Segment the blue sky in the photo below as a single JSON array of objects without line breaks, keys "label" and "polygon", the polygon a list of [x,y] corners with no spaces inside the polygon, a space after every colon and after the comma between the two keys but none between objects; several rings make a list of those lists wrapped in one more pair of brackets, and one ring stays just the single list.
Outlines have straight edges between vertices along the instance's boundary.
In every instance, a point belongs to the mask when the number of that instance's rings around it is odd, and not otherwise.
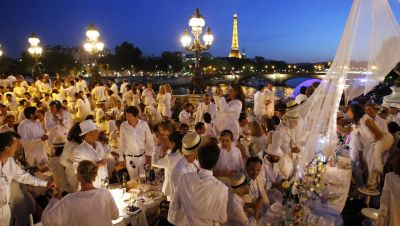
[{"label": "blue sky", "polygon": [[[29,45],[26,40],[31,32],[35,32],[41,39],[43,44],[82,45],[86,28],[93,21],[100,31],[107,48],[113,49],[116,45],[124,41],[129,41],[140,47],[146,55],[158,55],[165,50],[182,50],[179,41],[179,36],[188,26],[188,20],[196,7],[200,8],[200,12],[206,18],[206,25],[210,26],[215,36],[215,42],[210,52],[216,56],[226,56],[230,50],[232,30],[232,17],[236,10],[239,17],[239,38],[240,48],[245,48],[247,55],[252,57],[258,55],[263,56],[269,59],[284,60],[291,62],[312,62],[332,59],[342,33],[351,6],[352,0],[140,0],[36,0],[0,0],[0,42],[7,54],[13,57],[18,57],[21,51]],[[396,14],[400,11],[398,1],[390,0]]]}]

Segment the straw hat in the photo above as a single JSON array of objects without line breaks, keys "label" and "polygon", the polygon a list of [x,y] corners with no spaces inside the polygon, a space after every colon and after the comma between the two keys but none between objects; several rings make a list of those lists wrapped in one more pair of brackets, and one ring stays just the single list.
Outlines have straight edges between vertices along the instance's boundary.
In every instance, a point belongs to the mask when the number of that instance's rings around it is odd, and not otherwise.
[{"label": "straw hat", "polygon": [[57,136],[54,141],[53,144],[53,146],[54,148],[59,147],[64,147],[64,146],[66,142],[66,138],[63,136]]},{"label": "straw hat", "polygon": [[400,109],[400,103],[391,103],[390,106],[392,108]]},{"label": "straw hat", "polygon": [[299,117],[298,109],[296,107],[299,105],[293,100],[290,101],[286,103],[287,106],[286,110],[285,117],[289,119],[298,119]]},{"label": "straw hat", "polygon": [[192,155],[196,153],[198,149],[201,145],[201,141],[202,141],[201,137],[195,132],[192,132],[185,135],[182,140],[182,151],[184,155]]},{"label": "straw hat", "polygon": [[241,171],[231,178],[231,188],[234,189],[239,189],[245,185],[246,185],[250,183],[250,179],[245,176]]},{"label": "straw hat", "polygon": [[78,135],[82,136],[89,132],[96,130],[98,130],[98,128],[94,122],[90,119],[84,121],[79,124],[80,127],[82,132]]}]

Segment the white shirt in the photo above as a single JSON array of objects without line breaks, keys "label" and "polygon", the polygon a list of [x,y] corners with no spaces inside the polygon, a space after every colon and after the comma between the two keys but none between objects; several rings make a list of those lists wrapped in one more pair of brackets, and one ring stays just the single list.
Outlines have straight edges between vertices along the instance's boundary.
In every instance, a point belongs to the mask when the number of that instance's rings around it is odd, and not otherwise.
[{"label": "white shirt", "polygon": [[89,100],[86,98],[82,99],[78,99],[75,106],[77,110],[77,112],[76,117],[81,120],[85,119],[87,116],[91,114],[91,108]]},{"label": "white shirt", "polygon": [[140,155],[144,153],[147,156],[151,156],[154,149],[154,141],[149,127],[147,123],[143,120],[139,120],[136,126],[132,127],[126,120],[121,124],[120,133],[120,148],[121,152],[127,155]]},{"label": "white shirt", "polygon": [[207,112],[211,115],[212,123],[215,118],[216,118],[218,113],[217,106],[213,103],[210,102],[207,106],[204,102],[200,102],[198,106],[197,105],[197,110],[195,114],[196,115],[195,122],[204,122],[203,118],[205,113]]},{"label": "white shirt", "polygon": [[99,102],[103,101],[107,99],[106,96],[106,88],[103,86],[97,86],[93,88],[91,93],[93,98],[98,102]]},{"label": "white shirt", "polygon": [[120,93],[125,94],[127,91],[127,86],[128,84],[129,83],[125,82],[121,84],[120,89]]},{"label": "white shirt", "polygon": [[307,99],[307,96],[303,94],[298,94],[295,99],[295,102],[300,105],[301,103]]},{"label": "white shirt", "polygon": [[23,98],[24,96],[24,92],[25,94],[26,90],[24,87],[20,86],[18,87],[14,87],[13,92],[14,90],[14,92],[18,97]]},{"label": "white shirt", "polygon": [[226,172],[227,171],[234,171],[232,170],[243,171],[244,169],[244,165],[242,156],[240,150],[236,147],[235,143],[231,143],[231,149],[229,152],[220,145],[218,145],[220,149],[220,155],[216,164],[215,169],[217,171],[222,171]]},{"label": "white shirt", "polygon": [[[49,130],[49,144],[52,144],[54,139],[58,136],[61,136],[66,137],[68,132],[72,125],[72,118],[71,114],[67,111],[63,110],[60,111],[62,112],[55,114],[54,114],[50,112],[46,112],[45,117],[45,127],[48,132]],[[61,125],[59,121],[58,120],[62,121],[64,125]]]},{"label": "white shirt", "polygon": [[175,153],[170,153],[160,159],[160,149],[158,146],[153,153],[152,158],[152,167],[163,168],[164,170],[164,180],[162,188],[162,192],[167,196],[171,197],[172,195],[172,186],[171,177],[173,168],[175,167],[177,163],[182,157],[182,155],[178,149]]},{"label": "white shirt", "polygon": [[191,172],[182,176],[175,196],[174,197],[172,207],[174,211],[183,211],[187,225],[194,226],[202,226],[219,225],[219,223],[225,223],[227,219],[228,187],[214,177],[212,171],[203,169],[201,169],[197,172]]},{"label": "white shirt", "polygon": [[237,141],[239,137],[239,124],[238,120],[241,112],[242,110],[242,102],[239,100],[233,100],[228,103],[226,103],[226,101],[224,97],[214,97],[216,103],[219,109],[219,113],[216,119],[215,120],[215,124],[219,132],[220,131],[227,130],[231,130],[234,136],[234,141]]},{"label": "white shirt", "polygon": [[266,183],[266,189],[270,189],[274,183],[275,184],[281,182],[284,178],[279,168],[279,162],[274,164],[270,163],[265,157],[263,162],[263,169],[265,177]]},{"label": "white shirt", "polygon": [[254,114],[257,116],[261,116],[265,115],[266,106],[265,103],[266,99],[265,98],[264,92],[258,91],[254,94]]},{"label": "white shirt", "polygon": [[14,129],[15,128],[11,128],[7,125],[9,124],[5,124],[1,126],[0,129],[0,133],[9,132],[15,132]]},{"label": "white shirt", "polygon": [[48,182],[30,175],[30,174],[21,169],[16,163],[14,159],[10,157],[5,161],[4,166],[0,160],[0,208],[8,204],[10,200],[10,183],[14,180],[20,183],[33,185],[34,186],[39,186],[46,187]]},{"label": "white shirt", "polygon": [[44,144],[42,140],[41,139],[45,133],[44,129],[38,121],[28,120],[30,119],[24,119],[19,125],[17,129],[18,133],[21,137],[21,142],[26,152],[27,151],[37,151],[42,152],[44,149]]},{"label": "white shirt", "polygon": [[266,192],[266,186],[265,169],[263,165],[260,172],[258,175],[255,180],[251,179],[250,184],[250,188],[249,195],[252,201],[252,202],[256,202],[259,198],[263,198],[264,200],[268,200]]},{"label": "white shirt", "polygon": [[229,194],[229,198],[227,210],[228,214],[228,226],[250,226],[248,225],[256,226],[257,224],[254,218],[248,218],[243,208],[245,203],[243,199],[239,196],[238,195],[231,192]]},{"label": "white shirt", "polygon": [[391,172],[386,174],[380,202],[380,206],[378,219],[376,223],[377,226],[395,226],[400,225],[400,202],[399,204],[400,196],[400,177],[393,172]]},{"label": "white shirt", "polygon": [[144,91],[143,89],[142,96],[143,98],[144,96],[144,103],[146,106],[153,105],[155,102],[155,100],[153,96],[153,92],[147,89],[145,89]]},{"label": "white shirt", "polygon": [[118,88],[116,84],[114,83],[110,86],[110,90],[113,91],[113,94],[118,94]]},{"label": "white shirt", "polygon": [[[171,200],[174,200],[175,195],[177,194],[176,190],[177,190],[181,179],[184,174],[191,172],[197,172],[197,168],[196,163],[189,163],[185,157],[182,157],[176,164],[174,168],[173,167],[171,175],[172,189],[172,193]],[[175,225],[184,225],[184,215],[181,209],[179,208],[175,209],[174,205],[178,203],[172,202],[170,208],[169,207],[168,217],[168,221],[174,224]]]},{"label": "white shirt", "polygon": [[214,128],[214,125],[210,123],[205,123],[205,131],[204,136],[218,137],[217,136],[217,134]]},{"label": "white shirt", "polygon": [[42,222],[43,226],[57,225],[58,226],[87,226],[91,225],[100,226],[112,226],[112,220],[119,218],[119,211],[112,195],[108,190],[100,188],[86,191],[80,191],[66,196],[62,199],[60,201],[54,198],[50,200],[49,204],[43,212],[42,217]]},{"label": "white shirt", "polygon": [[188,124],[190,124],[190,120],[191,116],[190,112],[187,112],[185,109],[181,111],[179,115],[179,122],[182,124],[190,125]]},{"label": "white shirt", "polygon": [[[102,143],[97,141],[96,144],[96,148],[94,148],[89,144],[85,141],[84,141],[78,146],[77,146],[73,152],[73,157],[74,159],[73,166],[76,172],[79,164],[81,161],[86,160],[92,161],[95,165],[98,161],[102,160],[105,160],[108,152],[111,152],[111,150],[106,150]],[[99,166],[98,173],[94,182],[93,181],[94,186],[98,188],[102,186],[104,184],[104,180],[108,177],[107,165]]]}]

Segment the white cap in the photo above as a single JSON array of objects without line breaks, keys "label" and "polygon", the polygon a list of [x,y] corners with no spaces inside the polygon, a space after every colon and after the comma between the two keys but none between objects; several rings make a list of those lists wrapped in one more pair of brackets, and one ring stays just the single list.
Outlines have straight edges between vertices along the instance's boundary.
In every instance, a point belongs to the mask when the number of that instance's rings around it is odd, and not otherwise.
[{"label": "white cap", "polygon": [[54,139],[53,143],[53,147],[64,147],[64,146],[66,142],[66,138],[63,136],[58,136]]},{"label": "white cap", "polygon": [[82,136],[89,132],[96,130],[98,130],[98,128],[96,124],[90,119],[88,120],[86,120],[80,123],[79,125],[81,129],[81,133],[78,135]]}]

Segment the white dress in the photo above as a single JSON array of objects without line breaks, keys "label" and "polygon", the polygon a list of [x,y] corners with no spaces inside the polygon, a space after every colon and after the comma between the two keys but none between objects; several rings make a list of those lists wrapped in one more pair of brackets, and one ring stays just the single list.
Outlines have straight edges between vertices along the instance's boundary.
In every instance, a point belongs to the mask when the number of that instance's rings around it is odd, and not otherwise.
[{"label": "white dress", "polygon": [[219,109],[219,113],[216,119],[215,120],[215,124],[219,132],[220,131],[227,130],[231,130],[233,134],[234,138],[234,141],[237,141],[239,137],[239,122],[238,122],[240,114],[242,110],[242,102],[239,100],[234,100],[227,103],[224,97],[214,97],[216,103]]},{"label": "white dress", "polygon": [[112,195],[108,190],[100,188],[86,191],[80,191],[66,196],[62,199],[60,201],[54,198],[50,200],[49,204],[43,212],[42,217],[42,222],[43,226],[50,226],[54,225],[61,226],[87,226],[91,225],[102,226],[112,226],[112,220],[119,218],[119,211]]},{"label": "white dress", "polygon": [[77,191],[78,185],[77,177],[75,171],[73,167],[73,152],[75,148],[80,144],[77,143],[72,141],[68,141],[64,146],[63,153],[62,152],[60,159],[60,163],[65,167],[66,181],[67,179],[68,188],[68,192],[71,193]]}]

